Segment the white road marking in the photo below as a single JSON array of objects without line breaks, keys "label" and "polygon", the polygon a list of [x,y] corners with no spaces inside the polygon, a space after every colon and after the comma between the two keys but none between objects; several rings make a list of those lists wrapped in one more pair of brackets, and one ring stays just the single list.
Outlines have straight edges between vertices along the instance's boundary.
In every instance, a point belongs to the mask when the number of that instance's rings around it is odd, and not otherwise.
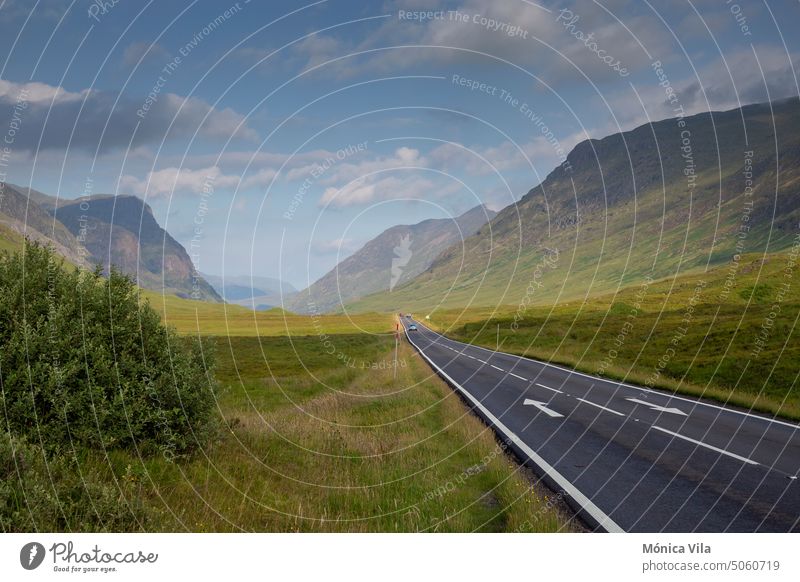
[{"label": "white road marking", "polygon": [[687,414],[679,409],[675,408],[671,408],[659,406],[648,402],[633,398],[625,398],[629,401],[637,404],[646,406],[654,410],[662,412],[667,412],[684,416],[687,416]]},{"label": "white road marking", "polygon": [[611,533],[623,533],[624,531],[613,519],[604,512],[590,499],[546,461],[495,416],[478,400],[438,366],[416,345],[406,331],[408,341],[417,350],[421,357],[425,360],[446,379],[449,383],[466,396],[494,427],[503,434],[525,454],[568,495],[574,499],[582,508],[590,516],[598,523],[600,527]]},{"label": "white road marking", "polygon": [[671,435],[678,438],[682,439],[707,448],[749,464],[755,465],[759,465],[759,463],[750,459],[741,456],[722,449],[682,435],[678,433],[653,425],[652,428]]},{"label": "white road marking", "polygon": [[498,367],[494,365],[492,365],[490,364],[491,367],[500,371],[504,371],[503,369]]},{"label": "white road marking", "polygon": [[519,379],[524,381],[528,381],[528,379],[518,375],[512,372],[509,372],[510,375],[515,377]]},{"label": "white road marking", "polygon": [[477,360],[478,361],[484,364],[488,363],[487,362],[476,358]]},{"label": "white road marking", "polygon": [[550,390],[557,393],[564,393],[560,390],[558,390],[544,385],[539,383],[536,383],[537,386]]},{"label": "white road marking", "polygon": [[549,416],[555,418],[563,417],[563,415],[548,408],[545,403],[544,403],[530,399],[525,399],[522,405],[531,405],[535,407]]},{"label": "white road marking", "polygon": [[[646,392],[660,396],[665,396],[664,392],[621,382],[612,381],[558,365],[531,358],[520,356],[506,352],[498,352],[524,362],[533,362],[543,366],[560,370],[572,375],[580,376],[594,380],[601,381],[618,386]],[[729,413],[736,414],[756,419],[789,427],[794,429],[798,429],[798,424],[784,421],[775,418],[771,418],[761,415],[725,407],[700,400],[693,400],[689,398],[672,394],[668,394],[671,399],[680,400],[696,406],[697,405],[713,408]],[[483,350],[494,354],[498,353],[497,351],[482,347],[476,344],[469,344],[452,340],[465,346]]]},{"label": "white road marking", "polygon": [[578,400],[585,403],[596,407],[611,413],[621,416],[625,417],[625,414],[611,409],[593,402],[582,398],[575,398]]}]

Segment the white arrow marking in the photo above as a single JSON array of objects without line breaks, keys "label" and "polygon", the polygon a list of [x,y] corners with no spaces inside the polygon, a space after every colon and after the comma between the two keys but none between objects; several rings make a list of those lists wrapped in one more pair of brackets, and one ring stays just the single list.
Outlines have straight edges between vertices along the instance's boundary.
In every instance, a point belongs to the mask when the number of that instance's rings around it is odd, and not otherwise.
[{"label": "white arrow marking", "polygon": [[529,399],[525,399],[522,405],[532,405],[536,407],[541,411],[545,413],[549,416],[553,418],[563,417],[563,415],[548,408],[544,403],[537,401]]},{"label": "white arrow marking", "polygon": [[625,398],[629,401],[637,404],[644,405],[654,410],[662,412],[667,412],[681,415],[686,416],[688,415],[679,409],[675,408],[671,408],[659,406],[648,402],[632,398]]}]

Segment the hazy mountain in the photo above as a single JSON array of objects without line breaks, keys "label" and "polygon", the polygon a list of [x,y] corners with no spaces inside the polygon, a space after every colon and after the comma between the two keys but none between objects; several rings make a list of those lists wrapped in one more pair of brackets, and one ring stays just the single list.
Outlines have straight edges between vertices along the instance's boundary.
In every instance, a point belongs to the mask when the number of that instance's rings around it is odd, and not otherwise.
[{"label": "hazy mountain", "polygon": [[483,206],[478,206],[453,219],[429,219],[413,225],[400,225],[390,228],[364,245],[361,249],[343,261],[307,289],[298,293],[288,305],[289,309],[298,313],[335,311],[341,309],[342,305],[379,291],[391,292],[400,285],[426,270],[441,252],[476,233],[495,216],[495,212]]},{"label": "hazy mountain", "polygon": [[214,275],[202,274],[204,278],[226,302],[260,310],[269,309],[273,307],[278,307],[292,298],[297,292],[296,288],[284,281],[274,278],[244,275],[223,277]]},{"label": "hazy mountain", "polygon": [[622,285],[715,265],[729,265],[735,279],[740,253],[774,251],[789,248],[800,224],[800,100],[794,99],[655,122],[598,140],[586,140],[575,147],[565,161],[517,203],[502,210],[482,232],[444,251],[426,272],[391,293],[378,294],[351,306],[355,309],[405,309],[430,312],[440,305],[480,305],[548,303],[556,299],[579,299],[598,292],[613,291]]},{"label": "hazy mountain", "polygon": [[133,275],[141,287],[196,299],[217,301],[222,300],[211,286],[197,273],[184,247],[160,226],[153,215],[151,208],[139,198],[132,196],[96,195],[75,200],[63,201],[53,211],[55,216],[86,248],[93,264],[99,263],[106,269],[112,264],[124,272]]}]

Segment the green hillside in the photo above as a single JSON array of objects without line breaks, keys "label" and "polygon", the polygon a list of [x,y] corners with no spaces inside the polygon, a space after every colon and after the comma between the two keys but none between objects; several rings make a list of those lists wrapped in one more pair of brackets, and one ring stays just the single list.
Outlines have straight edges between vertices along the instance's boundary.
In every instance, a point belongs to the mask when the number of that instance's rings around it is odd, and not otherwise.
[{"label": "green hillside", "polygon": [[389,294],[375,294],[351,305],[352,310],[405,310],[430,313],[442,308],[549,304],[557,300],[574,300],[610,292],[649,277],[657,279],[719,266],[739,270],[739,254],[780,251],[789,247],[800,220],[800,102],[797,98],[775,103],[754,105],[731,111],[700,114],[680,120],[671,118],[601,139],[584,141],[574,148],[564,163],[514,205],[507,207],[478,234],[446,250],[427,271]]},{"label": "green hillside", "polygon": [[596,375],[602,375],[643,385],[695,395],[800,420],[800,392],[796,364],[800,355],[800,285],[787,279],[787,274],[800,275],[800,241],[789,253],[742,256],[735,286],[731,287],[728,267],[717,267],[707,272],[631,285],[616,294],[601,295],[586,301],[573,301],[521,310],[510,307],[496,309],[443,310],[433,315],[429,324],[453,338],[495,349],[499,343],[501,350],[565,365]]}]

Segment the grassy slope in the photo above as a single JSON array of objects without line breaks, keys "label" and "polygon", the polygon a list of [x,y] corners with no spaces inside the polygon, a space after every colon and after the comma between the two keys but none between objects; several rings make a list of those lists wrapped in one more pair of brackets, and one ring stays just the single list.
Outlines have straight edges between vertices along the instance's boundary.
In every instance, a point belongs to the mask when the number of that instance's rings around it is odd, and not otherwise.
[{"label": "grassy slope", "polygon": [[[445,310],[434,313],[431,324],[454,338],[495,348],[499,325],[502,350],[569,365],[594,375],[606,367],[605,375],[641,384],[651,381],[654,386],[707,397],[800,420],[800,392],[797,363],[800,358],[800,331],[796,327],[800,309],[800,284],[784,277],[789,267],[795,280],[800,274],[800,265],[791,266],[793,258],[787,253],[760,255],[743,255],[731,291],[720,303],[720,296],[724,294],[728,267],[657,281],[645,289],[639,285],[628,286],[618,293],[592,297],[584,301],[563,302],[552,307],[536,306],[518,311],[518,306],[504,306],[498,309]],[[764,350],[753,356],[756,339],[777,302],[781,311],[772,324]],[[693,298],[696,297],[684,337],[678,334]],[[621,343],[616,341],[627,321],[633,324]],[[780,284],[788,281],[790,285],[779,301]],[[516,331],[511,327],[516,314],[518,327]],[[674,356],[667,350],[675,348]]]},{"label": "grassy slope", "polygon": [[[156,508],[147,529],[165,531],[557,531],[573,527],[541,489],[533,487],[521,468],[502,453],[492,434],[414,354],[410,347],[401,343],[397,379],[391,365],[394,339],[361,334],[333,336],[335,354],[325,354],[318,337],[297,338],[291,343],[284,338],[231,338],[218,341],[221,360],[218,374],[226,388],[218,400],[224,427],[218,440],[193,457],[171,465],[159,457],[139,461],[132,455],[115,451],[108,462],[96,455],[85,460],[94,470],[110,471],[131,487],[135,497]],[[338,354],[346,354],[353,367],[344,364]]]},{"label": "grassy slope", "polygon": [[0,252],[6,251],[12,253],[22,249],[24,240],[21,236],[14,231],[0,224]]}]

